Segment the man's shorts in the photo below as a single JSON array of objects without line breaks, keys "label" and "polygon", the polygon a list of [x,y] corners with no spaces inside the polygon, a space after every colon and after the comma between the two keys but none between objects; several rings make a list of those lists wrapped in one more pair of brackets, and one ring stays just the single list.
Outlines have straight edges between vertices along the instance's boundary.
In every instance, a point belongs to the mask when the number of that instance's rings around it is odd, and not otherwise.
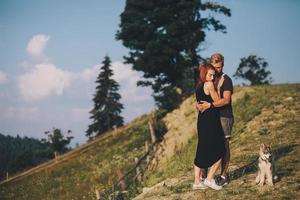
[{"label": "man's shorts", "polygon": [[230,139],[231,138],[231,134],[234,122],[234,119],[233,118],[221,117],[220,118],[221,124],[223,129],[224,135],[226,139]]}]

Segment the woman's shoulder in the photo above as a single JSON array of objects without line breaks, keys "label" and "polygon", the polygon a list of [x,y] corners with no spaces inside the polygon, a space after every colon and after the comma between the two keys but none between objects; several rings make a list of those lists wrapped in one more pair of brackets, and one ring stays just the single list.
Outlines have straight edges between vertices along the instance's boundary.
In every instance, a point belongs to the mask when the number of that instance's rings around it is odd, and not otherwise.
[{"label": "woman's shoulder", "polygon": [[208,81],[204,83],[204,88],[213,88],[214,86],[213,82],[212,81]]}]

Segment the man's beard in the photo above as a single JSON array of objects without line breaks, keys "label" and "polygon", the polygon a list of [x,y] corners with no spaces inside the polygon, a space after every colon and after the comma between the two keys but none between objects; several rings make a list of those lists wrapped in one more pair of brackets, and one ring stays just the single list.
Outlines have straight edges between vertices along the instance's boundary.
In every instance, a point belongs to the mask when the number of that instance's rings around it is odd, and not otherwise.
[{"label": "man's beard", "polygon": [[216,77],[220,77],[223,73],[222,71],[218,72],[216,71],[215,73]]}]

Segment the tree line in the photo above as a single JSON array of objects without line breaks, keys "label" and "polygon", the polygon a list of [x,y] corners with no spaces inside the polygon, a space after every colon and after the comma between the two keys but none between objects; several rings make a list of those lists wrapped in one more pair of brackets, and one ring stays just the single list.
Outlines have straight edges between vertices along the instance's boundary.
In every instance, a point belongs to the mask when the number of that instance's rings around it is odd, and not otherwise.
[{"label": "tree line", "polygon": [[29,169],[49,160],[55,158],[56,155],[62,154],[70,150],[71,148],[67,146],[71,141],[73,137],[71,136],[65,136],[71,133],[70,129],[67,134],[62,132],[60,129],[54,128],[50,131],[46,131],[47,138],[44,138],[40,140],[38,139],[26,137],[21,137],[18,135],[15,137],[7,135],[0,134],[0,180],[7,178],[7,175],[10,176],[24,170]]},{"label": "tree line", "polygon": [[23,137],[18,136],[14,137],[10,136],[6,136],[0,133],[0,179],[2,180],[6,177],[6,173],[13,174],[21,170],[29,168],[37,165],[51,158],[51,154],[49,149],[49,145],[38,140],[33,138]]}]

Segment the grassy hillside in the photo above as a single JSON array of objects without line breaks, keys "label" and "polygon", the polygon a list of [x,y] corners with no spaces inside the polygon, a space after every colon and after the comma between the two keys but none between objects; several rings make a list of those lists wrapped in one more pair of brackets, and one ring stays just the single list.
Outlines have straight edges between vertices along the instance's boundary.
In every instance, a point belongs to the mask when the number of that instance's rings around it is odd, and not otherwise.
[{"label": "grassy hillside", "polygon": [[[136,199],[243,199],[299,199],[300,166],[299,162],[300,144],[300,84],[286,84],[280,85],[253,87],[235,87],[234,105],[235,123],[231,143],[232,155],[230,167],[230,176],[233,181],[221,191],[216,192],[209,189],[202,191],[192,191],[191,186],[193,179],[193,163],[197,140],[196,129],[196,114],[193,96],[187,99],[180,108],[167,115],[164,119],[169,130],[160,146],[163,151],[157,151],[156,161],[146,173],[142,183],[133,186],[125,195],[127,199],[141,193]],[[144,115],[117,132],[107,134],[92,143],[71,151],[56,162],[52,161],[29,173],[5,184],[0,185],[0,199],[30,199],[34,200],[47,199],[95,199],[95,188],[105,188],[118,178],[118,171],[124,172],[129,170],[134,165],[133,161],[134,157],[139,157],[144,154],[143,146],[145,141],[150,141],[148,122],[149,116]],[[280,179],[273,188],[264,187],[262,190],[253,184],[257,167],[257,153],[262,142],[272,145],[275,156],[276,167]]]},{"label": "grassy hillside", "polygon": [[[159,167],[147,173],[144,183],[144,192],[134,199],[145,199],[232,199],[300,199],[300,171],[300,156],[300,84],[289,85],[284,85],[278,85],[254,87],[246,87],[235,88],[235,93],[246,89],[249,91],[243,94],[243,97],[237,100],[233,105],[235,119],[235,123],[232,140],[230,141],[231,149],[230,177],[232,181],[222,190],[217,192],[209,189],[202,191],[194,191],[190,189],[193,182],[193,163],[197,142],[196,131],[193,137],[185,147],[177,151],[175,155],[163,167]],[[271,145],[275,156],[275,163],[279,180],[273,188],[267,186],[260,188],[253,183],[257,170],[257,162],[259,147],[261,143],[266,143]],[[177,121],[178,126],[185,122]]]},{"label": "grassy hillside", "polygon": [[95,189],[104,189],[118,179],[118,171],[124,173],[134,166],[134,157],[140,157],[144,152],[144,145],[146,140],[150,141],[150,135],[148,125],[148,116],[146,115],[137,119],[125,127],[115,132],[110,132],[89,144],[74,150],[62,156],[57,162],[53,161],[44,164],[38,168],[34,169],[29,173],[19,177],[7,183],[0,185],[0,199],[22,199],[26,200],[59,199],[95,199]]}]

